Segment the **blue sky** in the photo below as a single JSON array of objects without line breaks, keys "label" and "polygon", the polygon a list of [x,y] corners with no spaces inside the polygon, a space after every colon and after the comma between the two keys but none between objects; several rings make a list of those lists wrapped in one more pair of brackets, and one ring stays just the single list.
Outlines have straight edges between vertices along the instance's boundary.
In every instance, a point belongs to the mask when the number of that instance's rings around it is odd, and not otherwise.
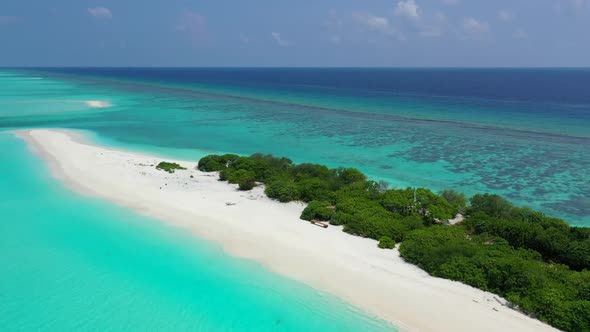
[{"label": "blue sky", "polygon": [[218,0],[206,1],[184,0],[111,0],[96,1],[78,0],[0,0],[0,66],[310,66],[542,66],[590,66],[590,0],[334,0]]}]

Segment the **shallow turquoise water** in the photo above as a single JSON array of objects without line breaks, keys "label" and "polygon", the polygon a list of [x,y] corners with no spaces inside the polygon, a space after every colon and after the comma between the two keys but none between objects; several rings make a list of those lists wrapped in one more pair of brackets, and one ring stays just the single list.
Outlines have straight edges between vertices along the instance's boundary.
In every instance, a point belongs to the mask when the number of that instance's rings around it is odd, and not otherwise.
[{"label": "shallow turquoise water", "polygon": [[49,176],[46,166],[28,151],[24,143],[5,132],[0,132],[0,148],[2,155],[0,166],[0,300],[0,331],[268,331],[385,331],[393,328],[309,287],[276,275],[253,262],[228,256],[216,245],[184,235],[181,231],[99,200],[77,195]]}]

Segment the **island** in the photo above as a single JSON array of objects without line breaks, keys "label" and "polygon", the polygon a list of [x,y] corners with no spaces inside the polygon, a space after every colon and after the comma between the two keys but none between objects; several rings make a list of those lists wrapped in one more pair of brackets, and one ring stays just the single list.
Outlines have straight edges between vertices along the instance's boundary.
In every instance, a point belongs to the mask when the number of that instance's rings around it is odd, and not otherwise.
[{"label": "island", "polygon": [[[404,331],[556,331],[555,327],[575,331],[587,327],[588,279],[583,250],[588,240],[588,232],[530,210],[516,207],[495,195],[477,195],[468,200],[456,191],[447,191],[440,194],[424,188],[389,188],[385,183],[372,181],[354,168],[330,168],[309,163],[295,164],[288,159],[259,154],[247,157],[234,155],[210,156],[200,161],[168,160],[185,168],[170,173],[154,168],[163,158],[96,145],[78,131],[54,129],[33,129],[15,131],[47,164],[52,173],[74,191],[111,201],[192,235],[218,244],[229,254],[255,261],[265,268],[338,298],[370,316],[383,320]],[[464,214],[465,220],[454,225],[446,225],[457,214]],[[327,224],[328,228],[315,227],[300,217]],[[574,242],[580,255],[573,255]]]},{"label": "island", "polygon": [[[546,216],[532,209],[516,207],[500,196],[491,194],[477,194],[467,200],[465,195],[452,190],[442,191],[439,195],[426,188],[389,189],[386,183],[371,181],[356,168],[342,168],[330,169],[326,166],[308,163],[294,164],[291,160],[258,153],[248,157],[231,154],[206,156],[199,161],[199,169],[206,172],[219,171],[219,179],[238,184],[240,190],[250,190],[255,182],[264,184],[266,196],[281,202],[302,201],[308,204],[301,214],[301,219],[327,221],[333,225],[343,225],[343,231],[355,235],[378,240],[378,248],[393,249],[396,242],[401,243],[399,251],[404,260],[418,266],[434,276],[458,281],[505,297],[510,307],[546,322],[560,329],[570,331],[590,331],[590,228],[572,227],[562,220]],[[452,225],[446,222],[459,214],[465,215],[465,221]]]}]

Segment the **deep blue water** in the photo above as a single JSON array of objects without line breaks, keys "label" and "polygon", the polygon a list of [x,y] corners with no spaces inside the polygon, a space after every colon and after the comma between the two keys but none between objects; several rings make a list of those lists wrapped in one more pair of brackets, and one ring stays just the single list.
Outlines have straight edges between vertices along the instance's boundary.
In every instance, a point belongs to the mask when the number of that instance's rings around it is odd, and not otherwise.
[{"label": "deep blue water", "polygon": [[[164,81],[189,84],[201,83],[279,89],[294,91],[313,91],[317,89],[326,89],[337,95],[362,97],[371,96],[393,96],[410,95],[430,98],[437,97],[455,97],[513,101],[575,105],[587,105],[590,101],[590,69],[409,69],[387,68],[58,68],[40,68],[41,70],[63,73],[149,81]],[[589,110],[585,108],[585,114],[590,117]]]}]

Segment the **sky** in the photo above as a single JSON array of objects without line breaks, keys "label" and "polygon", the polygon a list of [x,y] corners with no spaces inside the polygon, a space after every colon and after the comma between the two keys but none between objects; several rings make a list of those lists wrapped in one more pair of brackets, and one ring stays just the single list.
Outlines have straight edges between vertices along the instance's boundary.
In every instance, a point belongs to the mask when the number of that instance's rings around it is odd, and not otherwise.
[{"label": "sky", "polygon": [[256,66],[457,67],[590,67],[590,0],[258,0],[50,0],[0,0],[0,66]]}]

